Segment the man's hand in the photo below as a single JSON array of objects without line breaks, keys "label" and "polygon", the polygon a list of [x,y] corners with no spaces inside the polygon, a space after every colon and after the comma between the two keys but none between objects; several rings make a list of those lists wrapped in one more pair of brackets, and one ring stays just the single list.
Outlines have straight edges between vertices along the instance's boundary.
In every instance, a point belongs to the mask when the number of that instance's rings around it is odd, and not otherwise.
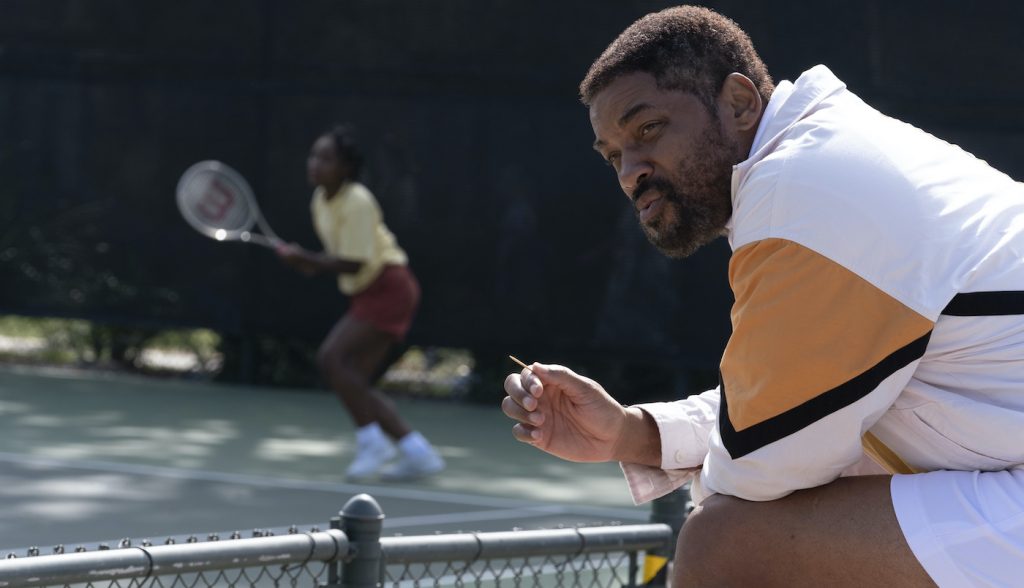
[{"label": "man's hand", "polygon": [[614,400],[597,382],[579,375],[562,366],[535,363],[518,374],[510,374],[505,381],[504,388],[507,394],[502,403],[503,412],[518,423],[513,426],[513,434],[516,439],[563,459],[580,462],[625,461],[657,465],[660,461],[660,440],[656,426],[651,418],[638,409],[627,409]]}]

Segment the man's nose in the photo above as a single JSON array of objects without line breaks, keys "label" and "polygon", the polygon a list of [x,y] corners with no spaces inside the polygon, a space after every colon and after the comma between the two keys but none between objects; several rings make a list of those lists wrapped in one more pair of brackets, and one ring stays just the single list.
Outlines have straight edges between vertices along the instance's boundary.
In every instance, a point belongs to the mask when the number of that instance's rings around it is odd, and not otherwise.
[{"label": "man's nose", "polygon": [[653,173],[653,166],[647,158],[637,154],[621,154],[620,166],[618,174],[620,185],[624,192],[630,196],[639,184]]}]

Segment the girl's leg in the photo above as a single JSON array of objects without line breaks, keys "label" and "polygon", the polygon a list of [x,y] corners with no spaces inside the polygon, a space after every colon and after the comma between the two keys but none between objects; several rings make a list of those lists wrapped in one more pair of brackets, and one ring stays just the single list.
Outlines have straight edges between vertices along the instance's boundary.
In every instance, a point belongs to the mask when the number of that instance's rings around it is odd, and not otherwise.
[{"label": "girl's leg", "polygon": [[[345,315],[331,331],[321,346],[318,356],[318,363],[325,378],[348,410],[357,427],[357,456],[349,468],[348,476],[352,478],[365,478],[380,471],[383,478],[393,480],[410,479],[438,472],[444,468],[444,462],[423,436],[413,430],[398,412],[394,404],[388,397],[372,386],[373,379],[395,343],[394,337],[350,315]],[[402,459],[388,468],[381,469],[396,453],[382,432],[398,442]]]},{"label": "girl's leg", "polygon": [[371,325],[347,315],[341,319],[324,340],[317,355],[318,365],[328,384],[346,407],[356,425],[362,427],[375,422],[394,439],[400,439],[412,431],[409,425],[401,418],[390,399],[372,387],[372,378],[388,354],[394,343],[393,337],[376,329]]}]

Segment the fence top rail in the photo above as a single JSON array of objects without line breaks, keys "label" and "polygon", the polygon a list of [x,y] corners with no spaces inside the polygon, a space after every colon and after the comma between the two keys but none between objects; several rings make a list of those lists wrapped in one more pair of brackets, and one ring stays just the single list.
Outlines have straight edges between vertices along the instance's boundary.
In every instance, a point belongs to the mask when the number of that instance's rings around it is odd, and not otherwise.
[{"label": "fence top rail", "polygon": [[133,547],[95,552],[72,553],[0,560],[0,588],[61,585],[85,582],[99,582],[130,578],[148,578],[153,576],[261,566],[303,564],[313,561],[336,561],[349,555],[349,542],[341,530],[332,529],[327,531],[278,536],[204,542],[200,543]]},{"label": "fence top rail", "polygon": [[[0,588],[19,588],[105,582],[131,578],[141,585],[151,577],[231,569],[340,561],[351,556],[349,540],[340,529],[321,532],[180,544],[134,547],[102,551],[46,555],[0,560]],[[638,551],[664,547],[674,539],[671,527],[665,524],[632,525],[399,537],[380,538],[381,555],[385,564],[418,563],[441,561],[470,561],[521,557]]]},{"label": "fence top rail", "polygon": [[464,561],[535,556],[645,550],[664,546],[673,540],[672,528],[665,524],[631,525],[481,533],[466,533],[428,536],[386,537],[381,539],[381,550],[385,563],[420,563],[443,560]]}]

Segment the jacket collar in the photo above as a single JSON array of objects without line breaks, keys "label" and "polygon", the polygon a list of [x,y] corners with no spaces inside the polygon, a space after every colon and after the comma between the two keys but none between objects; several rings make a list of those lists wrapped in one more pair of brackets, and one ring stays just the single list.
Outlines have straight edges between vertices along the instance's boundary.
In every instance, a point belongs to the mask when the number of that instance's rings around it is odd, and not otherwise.
[{"label": "jacket collar", "polygon": [[[738,188],[743,179],[753,166],[766,157],[775,149],[787,130],[814,110],[822,101],[836,93],[845,90],[846,84],[840,80],[824,65],[816,65],[799,76],[795,82],[783,81],[778,84],[771,97],[759,124],[748,158],[733,167],[732,182],[733,211],[737,209]],[[725,228],[731,236],[733,222],[731,218]]]}]

